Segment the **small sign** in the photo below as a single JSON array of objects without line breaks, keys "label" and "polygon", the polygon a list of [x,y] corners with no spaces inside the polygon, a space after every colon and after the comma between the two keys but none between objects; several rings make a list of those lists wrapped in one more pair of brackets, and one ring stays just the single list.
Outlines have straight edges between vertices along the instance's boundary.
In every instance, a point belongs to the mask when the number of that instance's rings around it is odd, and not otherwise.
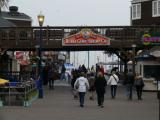
[{"label": "small sign", "polygon": [[89,29],[83,29],[78,33],[67,37],[62,40],[62,45],[65,46],[82,46],[87,45],[85,46],[90,45],[110,45],[110,38],[102,36],[103,35],[97,34],[93,32]]}]

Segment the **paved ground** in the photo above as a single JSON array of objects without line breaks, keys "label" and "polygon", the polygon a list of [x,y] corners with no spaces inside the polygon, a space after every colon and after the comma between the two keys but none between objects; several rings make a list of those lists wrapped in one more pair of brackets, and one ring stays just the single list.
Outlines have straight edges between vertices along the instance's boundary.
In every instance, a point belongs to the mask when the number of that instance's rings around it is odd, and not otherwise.
[{"label": "paved ground", "polygon": [[50,90],[49,92],[48,88],[45,88],[45,95],[44,99],[37,99],[39,100],[33,102],[32,106],[28,107],[12,106],[6,106],[0,109],[0,120],[108,120],[159,120],[159,101],[157,100],[156,93],[152,92],[145,92],[143,96],[143,101],[138,101],[135,95],[134,94],[134,98],[132,101],[128,101],[125,96],[123,87],[119,87],[118,90],[117,98],[114,100],[110,99],[110,95],[109,88],[107,88],[107,94],[105,95],[105,99],[104,108],[101,108],[97,106],[97,102],[95,101],[91,101],[90,102],[88,94],[86,97],[85,105],[84,109],[79,107],[79,103],[78,101],[73,99],[73,97],[71,93],[71,89],[67,85],[63,86],[59,86],[58,81],[56,84],[55,90]]}]

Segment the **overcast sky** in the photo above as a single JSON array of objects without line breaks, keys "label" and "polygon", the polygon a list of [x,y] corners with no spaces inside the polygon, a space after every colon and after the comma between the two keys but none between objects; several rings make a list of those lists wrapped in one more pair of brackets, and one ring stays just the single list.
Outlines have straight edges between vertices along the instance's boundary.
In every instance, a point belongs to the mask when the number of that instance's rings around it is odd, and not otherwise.
[{"label": "overcast sky", "polygon": [[129,25],[130,23],[130,0],[10,0],[9,6],[10,5],[15,5],[19,7],[19,11],[27,14],[32,17],[33,21],[33,25],[38,25],[37,19],[37,15],[42,11],[42,12],[45,16],[45,20],[44,25],[56,26],[81,25],[107,25],[105,26],[112,25]]},{"label": "overcast sky", "polygon": [[[25,13],[31,17],[33,21],[31,25],[36,26],[38,25],[37,16],[40,12],[41,10],[45,17],[44,26],[48,25],[51,26],[85,26],[100,26],[100,25],[104,26],[125,25],[130,25],[130,7],[131,3],[130,0],[10,0],[9,6],[10,5],[18,6],[19,8],[19,12],[21,12]],[[104,61],[105,59],[102,53],[103,52],[91,52],[90,55],[90,66],[96,62],[98,61],[97,56],[99,59],[99,61]],[[88,60],[87,53],[87,52],[76,53],[76,62],[77,64],[81,64],[85,63],[87,67]],[[73,63],[73,52],[71,56],[72,61]]]}]

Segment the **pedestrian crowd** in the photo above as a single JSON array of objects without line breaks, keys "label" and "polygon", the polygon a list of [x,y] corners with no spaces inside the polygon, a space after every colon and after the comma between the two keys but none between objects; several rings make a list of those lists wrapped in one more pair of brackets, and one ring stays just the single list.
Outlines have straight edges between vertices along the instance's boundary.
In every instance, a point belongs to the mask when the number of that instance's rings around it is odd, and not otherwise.
[{"label": "pedestrian crowd", "polygon": [[[112,69],[111,73],[109,74],[106,73],[105,74],[104,69],[102,65],[98,65],[97,63],[96,67],[92,66],[91,69],[88,69],[84,66],[86,65],[80,65],[78,69],[72,69],[71,73],[66,75],[66,69],[64,65],[61,66],[61,70],[59,73],[58,67],[55,65],[57,64],[47,64],[43,69],[43,84],[49,86],[49,90],[53,90],[54,88],[54,81],[58,79],[63,81],[63,80],[67,81],[71,81],[70,83],[72,88],[72,92],[74,97],[74,99],[79,99],[80,107],[84,107],[85,95],[88,90],[90,95],[89,98],[90,100],[94,100],[95,98],[95,94],[96,92],[97,100],[97,105],[103,108],[104,106],[104,96],[106,92],[106,86],[109,85],[111,90],[109,91],[111,91],[110,96],[111,94],[111,99],[115,99],[116,97],[117,90],[120,79],[122,79],[120,75],[117,71],[117,69]],[[128,70],[130,71],[127,71],[125,79],[123,76],[124,81],[123,82],[124,87],[125,85],[126,91],[126,95],[128,100],[132,100],[133,92],[133,88],[135,88],[137,93],[137,96],[138,100],[142,100],[142,93],[144,85],[144,83],[141,75],[137,73],[134,75],[132,70]],[[106,74],[107,74],[107,78],[106,75]]]},{"label": "pedestrian crowd", "polygon": [[[73,78],[72,76],[71,84],[73,92],[74,97],[75,99],[79,99],[80,107],[84,107],[85,95],[88,90],[90,95],[89,99],[92,100],[94,100],[95,93],[96,93],[97,99],[97,105],[101,107],[102,109],[104,106],[104,95],[106,92],[106,86],[109,85],[111,90],[111,99],[115,99],[116,97],[117,89],[120,79],[119,79],[120,77],[116,70],[113,70],[107,80],[106,79],[103,66],[102,66],[97,65],[95,70],[93,65],[90,70],[88,70],[86,69],[84,65],[83,64],[81,68],[81,65],[78,70],[73,70],[72,73]],[[137,73],[134,75],[132,71],[130,69],[126,74],[126,78],[124,78],[123,85],[125,86],[126,90],[126,95],[128,100],[132,100],[133,92],[133,88],[135,88],[137,93],[137,96],[138,100],[142,100],[142,92],[144,85],[144,83],[142,77]]]}]

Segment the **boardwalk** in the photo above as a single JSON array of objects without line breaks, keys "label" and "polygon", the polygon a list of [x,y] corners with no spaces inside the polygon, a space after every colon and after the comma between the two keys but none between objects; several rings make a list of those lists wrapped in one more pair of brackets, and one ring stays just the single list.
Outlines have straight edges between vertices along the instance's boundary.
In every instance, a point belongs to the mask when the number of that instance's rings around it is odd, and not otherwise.
[{"label": "boardwalk", "polygon": [[86,96],[85,107],[80,109],[78,101],[73,99],[73,97],[71,93],[70,87],[66,86],[62,86],[56,85],[55,90],[53,90],[49,91],[48,88],[45,88],[45,95],[44,99],[38,99],[37,101],[33,102],[32,106],[26,108],[24,107],[10,106],[6,106],[0,109],[0,120],[159,120],[159,103],[156,97],[156,94],[152,92],[145,92],[143,97],[143,101],[139,101],[137,100],[135,95],[134,94],[134,99],[131,101],[126,100],[123,87],[119,87],[118,90],[117,98],[114,100],[110,99],[109,87],[108,89],[107,87],[107,94],[105,95],[105,99],[104,108],[102,108],[98,107],[96,101],[90,101],[88,95]]}]

